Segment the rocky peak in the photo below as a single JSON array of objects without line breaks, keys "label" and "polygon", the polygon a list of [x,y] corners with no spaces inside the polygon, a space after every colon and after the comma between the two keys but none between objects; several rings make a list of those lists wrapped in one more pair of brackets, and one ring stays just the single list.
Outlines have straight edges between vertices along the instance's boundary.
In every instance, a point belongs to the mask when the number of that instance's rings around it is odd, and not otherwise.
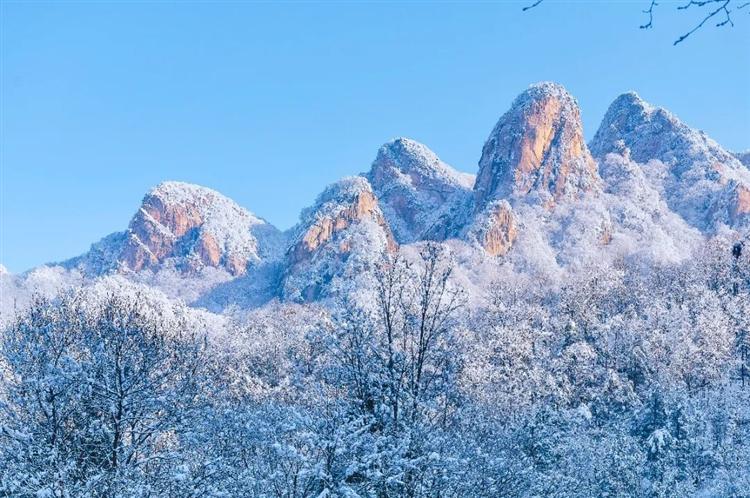
[{"label": "rocky peak", "polygon": [[[610,106],[591,143],[591,149],[596,157],[603,158],[609,153],[627,153],[633,161],[646,165],[653,160],[660,161],[666,167],[667,175],[660,187],[670,208],[679,214],[690,224],[703,231],[712,231],[720,224],[736,225],[746,219],[746,192],[750,187],[750,173],[738,159],[701,131],[691,128],[665,109],[650,105],[632,91],[618,97]],[[716,202],[733,204],[718,206]]]},{"label": "rocky peak", "polygon": [[282,293],[285,298],[295,300],[313,300],[325,295],[335,279],[353,280],[385,251],[393,252],[398,248],[389,226],[381,210],[376,196],[367,180],[362,177],[350,177],[339,181],[325,189],[313,206],[303,211],[300,222],[294,230],[293,241],[287,255],[286,273],[282,287]]},{"label": "rocky peak", "polygon": [[[590,144],[592,153],[597,157],[602,157],[611,152],[621,152],[627,148],[632,159],[637,162],[645,163],[652,159],[667,161],[673,158],[673,146],[680,145],[674,141],[683,142],[690,135],[698,135],[663,108],[655,107],[645,101],[636,93],[631,91],[618,96],[609,107],[598,130]],[[660,136],[665,132],[669,135],[670,140],[665,140]]]},{"label": "rocky peak", "polygon": [[439,159],[439,157],[425,145],[411,139],[399,137],[381,146],[370,171],[367,176],[374,189],[378,190],[388,186],[395,181],[402,180],[404,176],[408,176],[408,181],[417,188],[434,184],[438,188],[438,192],[428,192],[438,195],[451,192],[439,187],[448,186],[469,188],[473,186],[474,179],[473,175],[459,172]]},{"label": "rocky peak", "polygon": [[131,221],[128,230],[128,238],[122,254],[122,260],[127,267],[134,271],[161,264],[167,258],[178,257],[183,258],[186,269],[196,269],[202,266],[219,267],[225,269],[234,275],[244,274],[249,263],[260,259],[259,241],[252,232],[261,227],[268,229],[267,223],[214,190],[181,182],[164,182],[153,189],[144,197],[141,207]]},{"label": "rocky peak", "polygon": [[[657,159],[671,166],[674,173],[679,176],[691,169],[692,164],[700,162],[710,166],[727,165],[734,169],[741,165],[738,159],[728,152],[703,132],[689,127],[666,109],[654,106],[646,102],[634,92],[628,92],[616,98],[607,110],[600,126],[591,142],[591,151],[597,157],[602,157],[611,152],[621,152],[622,148],[627,148],[633,161],[644,164],[653,159]],[[715,170],[722,169],[716,166]]]},{"label": "rocky peak", "polygon": [[383,145],[379,150],[370,170],[366,175],[380,201],[384,213],[399,243],[408,243],[437,235],[448,221],[454,211],[468,199],[474,182],[474,176],[459,172],[439,159],[437,155],[424,145],[408,138],[398,138]]},{"label": "rocky peak", "polygon": [[578,104],[574,98],[559,84],[545,82],[533,85],[515,99],[510,110],[501,117],[485,144],[479,164],[479,171],[474,189],[477,210],[481,210],[492,200],[511,197],[519,198],[533,193],[538,195],[543,203],[550,205],[559,200],[576,198],[582,193],[596,188],[600,181],[596,165],[585,143]]},{"label": "rocky peak", "polygon": [[82,268],[87,274],[99,274],[114,270],[137,272],[144,269],[156,269],[169,262],[182,272],[190,272],[205,267],[223,268],[234,276],[244,274],[249,266],[276,253],[281,242],[281,233],[272,226],[214,190],[186,183],[170,181],[160,184],[147,193],[125,232],[112,234],[93,246],[89,253],[69,261],[65,265]]},{"label": "rocky peak", "polygon": [[[297,229],[297,233],[291,252],[293,263],[298,263],[306,259],[324,245],[335,239],[338,233],[342,232],[354,224],[366,221],[372,222],[385,232],[387,246],[391,249],[395,249],[396,245],[388,225],[379,207],[377,198],[367,180],[361,177],[351,177],[342,180],[328,187],[318,198],[314,206],[306,210],[302,216],[303,220]],[[341,248],[346,251],[346,247]]]}]

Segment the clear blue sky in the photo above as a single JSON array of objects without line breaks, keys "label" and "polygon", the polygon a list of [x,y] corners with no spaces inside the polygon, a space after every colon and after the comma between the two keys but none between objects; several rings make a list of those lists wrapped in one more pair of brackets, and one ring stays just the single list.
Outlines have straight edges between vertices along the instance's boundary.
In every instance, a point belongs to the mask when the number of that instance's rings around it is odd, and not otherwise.
[{"label": "clear blue sky", "polygon": [[737,15],[735,29],[705,29],[675,48],[671,42],[695,22],[695,16],[663,1],[652,31],[638,30],[646,0],[638,2],[557,4],[549,0],[532,11],[521,13],[522,4],[372,3],[279,4],[162,2],[2,3],[0,94],[1,182],[0,261],[13,271],[81,254],[93,242],[111,232],[124,229],[148,188],[168,178],[212,186],[283,229],[295,224],[300,209],[311,203],[328,182],[368,169],[379,145],[397,135],[421,140],[456,168],[474,172],[485,137],[516,95],[533,82],[550,79],[562,83],[580,100],[587,137],[591,137],[610,102],[619,94],[633,88],[650,102],[665,106],[730,149],[750,148],[750,16]]}]

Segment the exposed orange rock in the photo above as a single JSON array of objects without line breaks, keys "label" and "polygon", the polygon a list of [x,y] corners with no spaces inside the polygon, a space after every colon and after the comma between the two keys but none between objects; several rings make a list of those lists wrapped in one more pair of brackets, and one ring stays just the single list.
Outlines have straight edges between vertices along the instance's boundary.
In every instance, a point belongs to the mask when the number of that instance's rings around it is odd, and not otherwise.
[{"label": "exposed orange rock", "polygon": [[220,263],[222,254],[219,246],[214,237],[206,233],[202,233],[199,240],[198,253],[202,262],[209,266],[217,267]]},{"label": "exposed orange rock", "polygon": [[736,217],[746,214],[750,213],[750,189],[747,187],[742,185],[738,185],[736,192],[736,199],[734,205],[734,210],[733,215]]},{"label": "exposed orange rock", "polygon": [[[525,193],[534,186],[528,182],[533,178],[530,174],[539,169],[546,154],[549,149],[554,133],[555,120],[560,114],[560,103],[557,99],[547,98],[538,103],[539,109],[527,118],[527,129],[518,146],[519,158],[515,170],[515,176],[516,188]],[[548,177],[549,171],[542,173]]]},{"label": "exposed orange rock", "polygon": [[[205,229],[207,218],[219,203],[223,209],[241,209],[225,205],[229,201],[209,189],[176,182],[165,182],[153,190],[145,197],[139,210],[131,221],[128,230],[128,238],[119,257],[126,269],[136,271],[159,266],[168,258],[187,258],[183,263],[185,269],[196,270],[204,266],[223,268],[235,276],[246,273],[248,262],[246,255],[228,251],[225,242],[220,242],[212,232]],[[237,219],[246,222],[252,215],[245,212],[240,212]]]},{"label": "exposed orange rock", "polygon": [[487,253],[493,256],[501,256],[507,254],[516,238],[518,234],[515,217],[510,206],[507,202],[499,202],[490,206],[486,221],[487,227],[479,236],[480,243]]},{"label": "exposed orange rock", "polygon": [[564,198],[574,198],[597,187],[600,182],[596,164],[587,148],[580,119],[580,111],[574,99],[559,85],[546,83],[533,86],[517,99],[511,109],[501,118],[484,147],[475,187],[476,209],[482,209],[490,200],[515,196],[521,196],[535,191],[551,198],[550,206]]},{"label": "exposed orange rock", "polygon": [[175,237],[181,237],[186,234],[189,230],[202,224],[204,220],[202,218],[199,204],[182,203],[166,205],[161,198],[154,196],[148,196],[144,202],[142,210],[156,222],[168,228]]},{"label": "exposed orange rock", "polygon": [[[377,199],[372,192],[364,190],[356,195],[353,202],[340,211],[333,217],[321,217],[311,226],[306,231],[293,251],[295,263],[303,260],[333,238],[334,234],[345,229],[354,223],[366,219],[371,219],[384,229],[387,239],[387,249],[391,252],[395,252],[397,245],[391,233],[390,229],[379,208]],[[341,244],[342,252],[348,251],[350,247],[346,244]]]},{"label": "exposed orange rock", "polygon": [[[139,271],[147,267],[159,264],[163,260],[174,255],[175,243],[178,238],[184,236],[188,231],[201,225],[203,222],[198,205],[187,203],[166,204],[158,195],[150,194],[145,198],[139,211],[131,221],[129,228],[131,236],[123,251],[122,259],[130,270]],[[209,256],[201,254],[201,259]]]}]

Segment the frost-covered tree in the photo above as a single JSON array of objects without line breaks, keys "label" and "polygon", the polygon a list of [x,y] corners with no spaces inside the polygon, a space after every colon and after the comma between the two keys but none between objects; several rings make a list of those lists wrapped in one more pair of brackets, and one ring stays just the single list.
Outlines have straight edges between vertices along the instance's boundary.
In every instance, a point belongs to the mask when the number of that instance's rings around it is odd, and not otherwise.
[{"label": "frost-covered tree", "polygon": [[10,494],[31,494],[56,496],[105,495],[148,495],[166,491],[179,476],[174,473],[185,456],[179,451],[191,441],[191,425],[199,407],[204,342],[180,315],[168,317],[138,296],[110,295],[95,301],[87,300],[84,293],[71,293],[54,300],[37,299],[28,312],[6,331],[1,350],[7,381],[3,394],[0,469],[3,485]]}]

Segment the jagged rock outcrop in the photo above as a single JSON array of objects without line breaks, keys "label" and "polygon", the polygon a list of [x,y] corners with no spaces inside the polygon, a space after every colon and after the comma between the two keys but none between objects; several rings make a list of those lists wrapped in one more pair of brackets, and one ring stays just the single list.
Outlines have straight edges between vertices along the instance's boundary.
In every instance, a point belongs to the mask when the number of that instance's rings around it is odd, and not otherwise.
[{"label": "jagged rock outcrop", "polygon": [[286,271],[282,285],[282,296],[292,300],[309,301],[328,294],[337,279],[354,281],[356,276],[368,268],[385,252],[394,252],[398,247],[370,184],[364,177],[349,177],[329,186],[318,198],[313,206],[303,211],[300,222],[293,232],[292,244],[287,253]]},{"label": "jagged rock outcrop", "polygon": [[399,243],[409,243],[423,239],[442,240],[454,234],[455,228],[455,220],[466,207],[470,198],[475,176],[457,171],[442,161],[425,145],[406,138],[398,138],[381,146],[373,165],[366,176],[379,200],[383,212]]},{"label": "jagged rock outcrop", "polygon": [[477,215],[473,226],[469,232],[471,238],[475,241],[491,256],[503,256],[510,250],[518,234],[517,223],[511,205],[505,200],[497,200],[489,203],[482,212]]},{"label": "jagged rock outcrop", "polygon": [[737,225],[747,221],[747,198],[745,193],[750,186],[750,172],[738,159],[701,131],[692,129],[666,110],[650,105],[632,91],[618,97],[610,106],[591,143],[591,150],[596,157],[602,158],[608,153],[626,151],[633,160],[644,165],[651,172],[657,172],[661,166],[652,161],[662,162],[664,171],[662,177],[658,179],[660,189],[670,208],[679,214],[691,225],[705,232],[713,232],[720,224]]},{"label": "jagged rock outcrop", "polygon": [[371,188],[362,178],[352,178],[340,181],[330,187],[319,197],[310,225],[302,229],[291,251],[293,265],[303,261],[352,225],[364,221],[371,221],[381,228],[386,237],[386,247],[392,251],[397,247],[387,223],[378,205],[378,201]]},{"label": "jagged rock outcrop", "polygon": [[550,206],[560,200],[577,198],[583,193],[595,189],[599,183],[596,164],[589,152],[585,142],[577,102],[562,86],[552,83],[540,83],[532,86],[515,99],[510,110],[501,117],[485,144],[479,164],[479,171],[474,188],[476,209],[481,211],[492,200],[507,198],[518,198],[534,194],[544,204]]},{"label": "jagged rock outcrop", "polygon": [[235,276],[244,274],[249,267],[280,252],[282,236],[277,229],[212,189],[180,182],[170,182],[159,184],[145,196],[139,209],[124,232],[112,234],[93,246],[88,254],[67,262],[68,266],[82,267],[88,274],[99,274],[114,270],[138,272],[145,269],[155,270],[168,263],[183,272],[193,272],[205,267],[221,268]]}]

